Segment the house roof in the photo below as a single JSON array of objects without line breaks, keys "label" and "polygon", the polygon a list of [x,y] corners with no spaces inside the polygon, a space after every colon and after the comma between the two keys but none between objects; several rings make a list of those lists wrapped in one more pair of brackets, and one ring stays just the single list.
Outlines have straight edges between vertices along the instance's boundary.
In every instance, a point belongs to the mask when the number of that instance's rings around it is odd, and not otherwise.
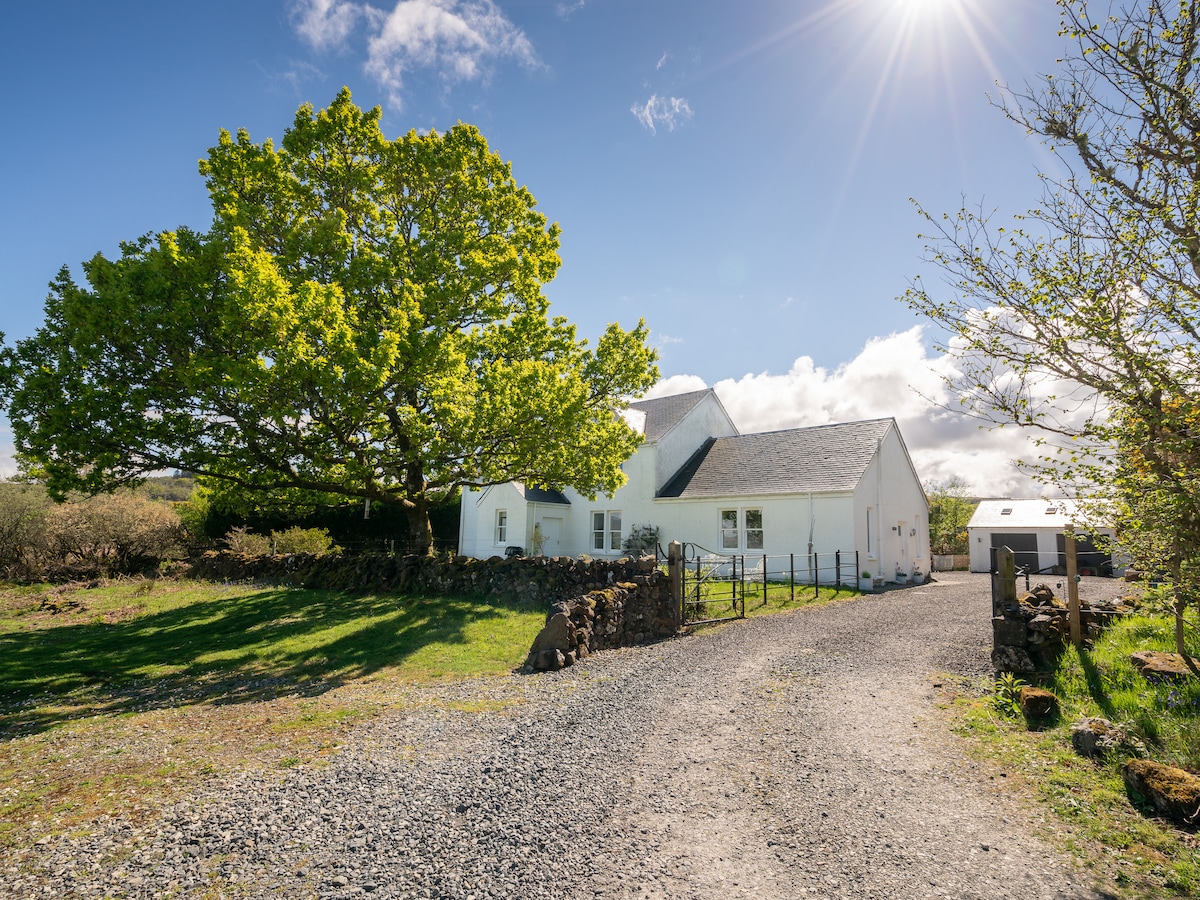
[{"label": "house roof", "polygon": [[629,403],[629,408],[644,413],[645,421],[643,432],[646,441],[651,442],[657,441],[666,434],[707,396],[715,393],[711,388],[691,392]]},{"label": "house roof", "polygon": [[[1075,524],[1081,528],[1088,527],[1093,517],[1073,499],[999,499],[1001,500],[981,500],[968,524],[968,528],[1050,528],[1060,532],[1067,524]],[[1097,522],[1100,527],[1107,527],[1107,523]]]},{"label": "house roof", "polygon": [[822,492],[853,490],[861,480],[881,441],[894,422],[891,418],[709,439],[667,483],[658,496],[666,498],[695,498],[720,496]]},{"label": "house roof", "polygon": [[527,502],[570,505],[570,502],[564,494],[556,490],[528,486],[517,482],[514,486]]}]

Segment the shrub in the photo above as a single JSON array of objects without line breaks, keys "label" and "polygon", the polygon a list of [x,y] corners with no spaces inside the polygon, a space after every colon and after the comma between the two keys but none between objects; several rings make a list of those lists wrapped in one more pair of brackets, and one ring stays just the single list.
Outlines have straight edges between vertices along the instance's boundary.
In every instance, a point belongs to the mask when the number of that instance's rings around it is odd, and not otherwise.
[{"label": "shrub", "polygon": [[53,506],[43,486],[8,482],[0,483],[0,572],[8,577],[23,576],[36,570],[46,549],[46,517]]},{"label": "shrub", "polygon": [[231,552],[252,556],[266,556],[272,554],[272,542],[270,538],[264,535],[251,533],[244,525],[232,529],[224,536],[223,541]]},{"label": "shrub", "polygon": [[77,565],[109,572],[132,572],[182,555],[183,531],[178,515],[166,505],[127,491],[63,503],[49,510],[45,520],[47,549],[53,563],[70,566]]},{"label": "shrub", "polygon": [[276,554],[292,554],[305,553],[321,556],[337,549],[329,532],[323,528],[302,528],[297,526],[281,531],[272,531],[271,538]]}]

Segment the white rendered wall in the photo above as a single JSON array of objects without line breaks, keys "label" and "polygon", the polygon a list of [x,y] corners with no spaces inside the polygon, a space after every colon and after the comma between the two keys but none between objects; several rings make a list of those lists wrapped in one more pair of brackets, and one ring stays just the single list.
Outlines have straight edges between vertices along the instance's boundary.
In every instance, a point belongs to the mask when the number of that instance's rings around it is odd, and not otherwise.
[{"label": "white rendered wall", "polygon": [[[928,502],[897,429],[893,427],[888,430],[855,493],[855,546],[859,549],[862,569],[887,580],[910,576],[916,573],[928,574],[931,567],[928,522]],[[871,534],[868,542],[868,508]]]},{"label": "white rendered wall", "polygon": [[[525,537],[533,528],[527,524],[527,502],[512,483],[477,490],[468,488],[463,490],[460,503],[461,516],[459,554],[483,559],[493,556],[503,556],[507,546],[526,546]],[[496,512],[501,509],[505,510],[508,518],[506,540],[502,543],[495,540]]]},{"label": "white rendered wall", "polygon": [[651,497],[659,491],[666,483],[694,454],[710,437],[724,437],[737,435],[738,431],[714,395],[710,394],[705,397],[657,443],[657,455]]}]

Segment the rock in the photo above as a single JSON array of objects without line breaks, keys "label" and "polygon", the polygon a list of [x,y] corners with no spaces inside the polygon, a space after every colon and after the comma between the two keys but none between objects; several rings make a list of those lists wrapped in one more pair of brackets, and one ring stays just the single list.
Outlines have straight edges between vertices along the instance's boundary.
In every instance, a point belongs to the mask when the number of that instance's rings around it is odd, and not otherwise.
[{"label": "rock", "polygon": [[1020,620],[1011,619],[1001,616],[992,618],[994,644],[997,646],[1004,645],[1020,647],[1026,643],[1027,637],[1027,631],[1025,623]]},{"label": "rock", "polygon": [[1128,791],[1139,795],[1152,804],[1157,812],[1182,825],[1193,826],[1200,824],[1200,777],[1183,770],[1149,760],[1131,759],[1122,768],[1122,776]]},{"label": "rock", "polygon": [[991,657],[993,668],[998,672],[1010,672],[1018,674],[1032,674],[1036,672],[1037,668],[1028,652],[1021,648],[1001,645],[996,647],[992,652]]},{"label": "rock", "polygon": [[1027,719],[1035,720],[1042,719],[1055,715],[1058,711],[1058,699],[1055,694],[1048,690],[1038,687],[1024,686],[1019,693],[1019,701],[1022,711]]},{"label": "rock", "polygon": [[1141,675],[1149,681],[1180,681],[1195,677],[1184,661],[1182,656],[1178,654],[1154,651],[1140,651],[1130,655],[1131,662]]},{"label": "rock", "polygon": [[1055,633],[1059,632],[1059,621],[1058,617],[1043,614],[1039,614],[1032,619],[1028,624],[1028,629],[1033,632],[1042,634]]},{"label": "rock", "polygon": [[1127,742],[1127,736],[1123,730],[1107,719],[1096,717],[1081,719],[1072,728],[1072,743],[1075,749],[1080,755],[1091,758],[1099,757],[1119,748]]}]

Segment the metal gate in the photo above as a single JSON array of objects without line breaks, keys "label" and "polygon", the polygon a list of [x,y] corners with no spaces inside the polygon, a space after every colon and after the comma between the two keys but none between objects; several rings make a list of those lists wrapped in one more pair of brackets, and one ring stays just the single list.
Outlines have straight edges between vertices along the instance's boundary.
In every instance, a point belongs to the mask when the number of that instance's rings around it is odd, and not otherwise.
[{"label": "metal gate", "polygon": [[684,543],[682,555],[682,621],[685,626],[745,618],[744,557],[719,554],[695,544]]}]

